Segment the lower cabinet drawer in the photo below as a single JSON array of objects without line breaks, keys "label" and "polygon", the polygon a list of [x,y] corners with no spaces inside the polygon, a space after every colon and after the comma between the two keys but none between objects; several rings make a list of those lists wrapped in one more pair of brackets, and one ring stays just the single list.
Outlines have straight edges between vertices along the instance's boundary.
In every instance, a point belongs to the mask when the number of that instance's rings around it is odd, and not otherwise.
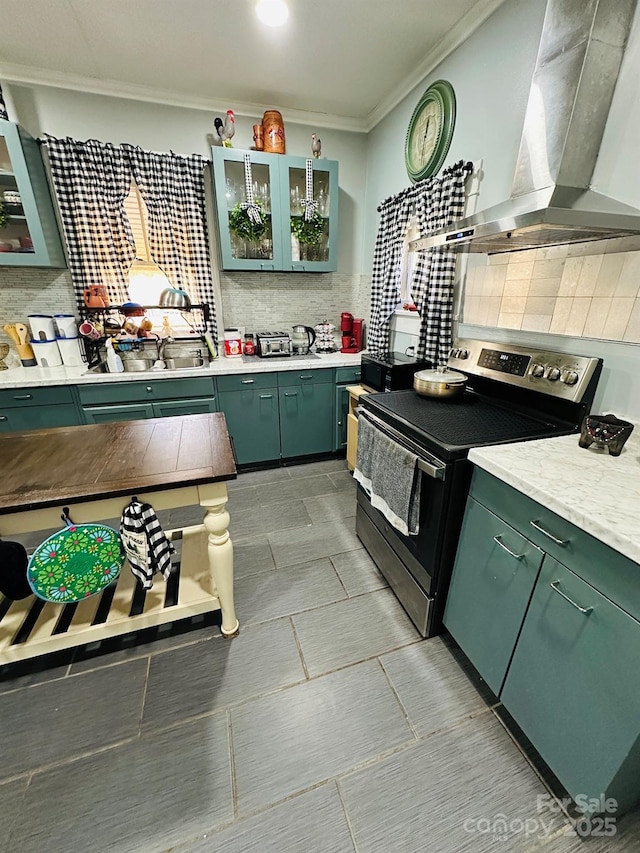
[{"label": "lower cabinet drawer", "polygon": [[300,384],[317,384],[334,382],[334,373],[332,369],[323,369],[299,370],[283,371],[278,374],[278,388],[287,387]]},{"label": "lower cabinet drawer", "polygon": [[78,425],[80,421],[74,404],[67,405],[40,405],[30,408],[0,409],[0,432],[18,432],[41,429]]},{"label": "lower cabinet drawer", "polygon": [[112,383],[101,383],[93,385],[78,385],[80,401],[82,405],[98,405],[102,404],[150,401],[214,396],[214,385],[212,376],[193,379],[174,379]]},{"label": "lower cabinet drawer", "polygon": [[15,407],[25,407],[69,403],[73,401],[71,388],[67,386],[48,386],[46,387],[36,387],[9,389],[0,389],[0,410]]},{"label": "lower cabinet drawer", "polygon": [[359,382],[361,377],[361,369],[360,365],[352,367],[342,367],[336,368],[336,374],[335,379],[336,383],[344,383]]}]

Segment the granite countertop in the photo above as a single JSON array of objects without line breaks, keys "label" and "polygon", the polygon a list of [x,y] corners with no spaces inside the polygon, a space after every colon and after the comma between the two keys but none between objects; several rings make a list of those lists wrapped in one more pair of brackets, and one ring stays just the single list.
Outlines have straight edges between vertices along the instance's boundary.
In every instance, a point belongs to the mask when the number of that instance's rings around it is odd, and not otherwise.
[{"label": "granite countertop", "polygon": [[250,357],[235,358],[219,357],[205,367],[197,368],[121,373],[88,373],[86,365],[75,367],[16,367],[0,372],[0,389],[61,385],[92,384],[106,382],[149,381],[150,379],[193,378],[243,373],[290,371],[342,367],[356,367],[360,365],[361,353],[354,354],[335,352],[309,358],[299,357],[280,357],[270,358]]},{"label": "granite countertop", "polygon": [[472,462],[636,562],[640,563],[640,426],[636,425],[620,456],[610,457],[607,450],[597,449],[593,444],[588,450],[578,446],[578,434],[474,449],[470,451],[469,458]]}]

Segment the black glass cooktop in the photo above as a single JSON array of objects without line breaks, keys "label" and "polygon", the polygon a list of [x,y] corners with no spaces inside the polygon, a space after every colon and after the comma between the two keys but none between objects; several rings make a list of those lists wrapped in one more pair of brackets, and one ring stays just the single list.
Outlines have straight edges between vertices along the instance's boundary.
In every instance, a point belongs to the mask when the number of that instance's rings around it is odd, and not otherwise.
[{"label": "black glass cooktop", "polygon": [[445,460],[466,456],[470,448],[486,445],[566,433],[572,431],[564,424],[552,423],[490,401],[471,392],[465,392],[461,397],[440,399],[423,397],[412,389],[369,395],[360,399],[360,403],[367,409]]}]

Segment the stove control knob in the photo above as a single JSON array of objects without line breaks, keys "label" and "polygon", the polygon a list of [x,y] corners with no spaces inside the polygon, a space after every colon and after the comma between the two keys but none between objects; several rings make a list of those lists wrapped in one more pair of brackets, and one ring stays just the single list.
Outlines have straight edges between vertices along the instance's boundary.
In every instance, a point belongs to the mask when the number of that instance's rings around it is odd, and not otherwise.
[{"label": "stove control knob", "polygon": [[460,349],[456,348],[452,348],[449,353],[449,357],[454,358],[458,358],[460,355]]},{"label": "stove control knob", "polygon": [[531,368],[530,372],[531,376],[535,378],[539,378],[543,377],[545,370],[543,365],[538,363],[534,363]]},{"label": "stove control knob", "polygon": [[569,369],[562,378],[563,383],[571,386],[576,384],[579,378],[579,374],[575,371]]},{"label": "stove control knob", "polygon": [[545,377],[550,381],[554,382],[559,380],[561,376],[561,370],[557,367],[550,367]]},{"label": "stove control knob", "polygon": [[469,350],[462,349],[464,350],[458,350],[458,357],[462,359],[468,359],[470,354]]}]

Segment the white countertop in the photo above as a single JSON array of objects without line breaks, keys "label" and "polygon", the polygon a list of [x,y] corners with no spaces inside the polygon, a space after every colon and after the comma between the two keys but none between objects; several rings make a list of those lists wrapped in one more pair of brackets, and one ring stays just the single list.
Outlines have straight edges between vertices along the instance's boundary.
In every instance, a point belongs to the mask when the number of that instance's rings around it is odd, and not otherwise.
[{"label": "white countertop", "polygon": [[337,352],[319,355],[315,358],[268,358],[252,357],[250,362],[237,357],[232,358],[220,357],[211,362],[207,367],[176,370],[166,370],[120,373],[88,373],[86,366],[45,368],[37,367],[16,367],[0,372],[0,388],[30,387],[51,385],[90,384],[106,382],[148,381],[152,379],[189,378],[245,373],[290,371],[342,367],[356,367],[360,365],[361,353],[353,354]]},{"label": "white countertop", "polygon": [[471,449],[469,459],[479,466],[636,562],[640,563],[640,426],[636,425],[619,457],[610,457],[607,450],[597,449],[593,444],[588,450],[578,446],[579,434],[510,444]]}]

